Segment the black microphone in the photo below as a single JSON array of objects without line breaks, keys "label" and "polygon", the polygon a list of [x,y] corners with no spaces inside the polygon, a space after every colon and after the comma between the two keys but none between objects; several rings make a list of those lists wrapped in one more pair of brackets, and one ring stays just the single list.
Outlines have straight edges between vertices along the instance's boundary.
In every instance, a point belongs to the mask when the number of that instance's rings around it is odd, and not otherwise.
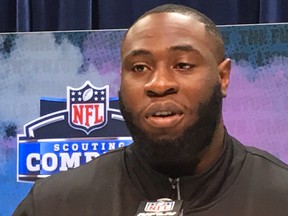
[{"label": "black microphone", "polygon": [[168,198],[161,198],[163,199],[159,199],[156,201],[142,201],[139,206],[137,212],[135,216],[182,216],[183,214],[183,208],[182,210],[183,201],[181,200],[172,200]]}]

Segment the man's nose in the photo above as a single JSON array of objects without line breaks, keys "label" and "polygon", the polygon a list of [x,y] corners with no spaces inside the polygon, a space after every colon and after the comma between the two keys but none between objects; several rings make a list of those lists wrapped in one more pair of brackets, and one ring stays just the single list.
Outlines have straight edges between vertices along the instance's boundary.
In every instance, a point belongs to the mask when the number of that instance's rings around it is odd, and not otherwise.
[{"label": "man's nose", "polygon": [[179,89],[179,85],[178,83],[175,79],[173,72],[168,69],[164,68],[154,70],[150,78],[144,87],[145,94],[150,97],[160,97],[168,95],[177,93]]}]

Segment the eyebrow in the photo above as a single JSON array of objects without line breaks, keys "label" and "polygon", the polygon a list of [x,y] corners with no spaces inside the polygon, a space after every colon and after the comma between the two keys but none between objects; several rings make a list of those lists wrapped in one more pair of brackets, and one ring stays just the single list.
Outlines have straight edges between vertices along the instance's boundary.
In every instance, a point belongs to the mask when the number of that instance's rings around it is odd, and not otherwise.
[{"label": "eyebrow", "polygon": [[136,49],[138,50],[133,50],[130,52],[129,52],[127,56],[133,56],[134,57],[142,55],[151,55],[151,52],[147,50],[143,49]]},{"label": "eyebrow", "polygon": [[200,53],[199,50],[196,49],[190,45],[175,45],[177,46],[172,46],[168,49],[174,51],[179,51],[192,52],[196,52]]},{"label": "eyebrow", "polygon": [[[171,51],[178,51],[191,52],[195,52],[200,53],[199,50],[196,49],[190,45],[175,45],[177,46],[172,46],[168,48]],[[135,49],[137,50],[133,50],[127,54],[127,56],[131,56],[135,57],[143,55],[151,55],[153,54],[149,51],[144,49]]]}]

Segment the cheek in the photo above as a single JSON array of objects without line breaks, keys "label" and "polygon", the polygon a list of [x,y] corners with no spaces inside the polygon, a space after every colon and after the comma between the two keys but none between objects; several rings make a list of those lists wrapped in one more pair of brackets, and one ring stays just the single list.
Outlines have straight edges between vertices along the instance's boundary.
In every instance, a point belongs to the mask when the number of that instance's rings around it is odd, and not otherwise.
[{"label": "cheek", "polygon": [[180,90],[179,94],[183,96],[183,101],[182,99],[183,104],[187,106],[187,108],[189,108],[194,111],[198,108],[199,104],[200,104],[206,101],[210,96],[216,83],[220,82],[215,78],[209,77],[206,76],[205,78],[201,77],[199,77],[199,79],[195,78],[194,80],[190,82],[183,80],[182,83],[182,88],[180,88]]},{"label": "cheek", "polygon": [[122,79],[121,82],[120,90],[122,99],[125,104],[129,110],[134,111],[136,111],[140,109],[139,107],[141,103],[143,100],[142,96],[143,94],[143,88],[135,83],[136,82],[131,82],[124,79]]}]

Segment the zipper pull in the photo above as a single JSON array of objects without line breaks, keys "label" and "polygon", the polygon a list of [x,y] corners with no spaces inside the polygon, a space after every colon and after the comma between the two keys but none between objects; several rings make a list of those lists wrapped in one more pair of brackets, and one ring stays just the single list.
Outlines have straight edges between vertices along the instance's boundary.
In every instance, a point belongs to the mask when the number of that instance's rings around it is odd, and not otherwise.
[{"label": "zipper pull", "polygon": [[169,180],[171,184],[172,189],[175,190],[176,190],[177,196],[177,200],[181,200],[180,191],[180,187],[179,183],[180,179],[178,178],[175,179],[169,178]]},{"label": "zipper pull", "polygon": [[169,179],[169,180],[171,184],[173,190],[175,190],[179,181],[179,178],[174,179],[170,178]]}]

